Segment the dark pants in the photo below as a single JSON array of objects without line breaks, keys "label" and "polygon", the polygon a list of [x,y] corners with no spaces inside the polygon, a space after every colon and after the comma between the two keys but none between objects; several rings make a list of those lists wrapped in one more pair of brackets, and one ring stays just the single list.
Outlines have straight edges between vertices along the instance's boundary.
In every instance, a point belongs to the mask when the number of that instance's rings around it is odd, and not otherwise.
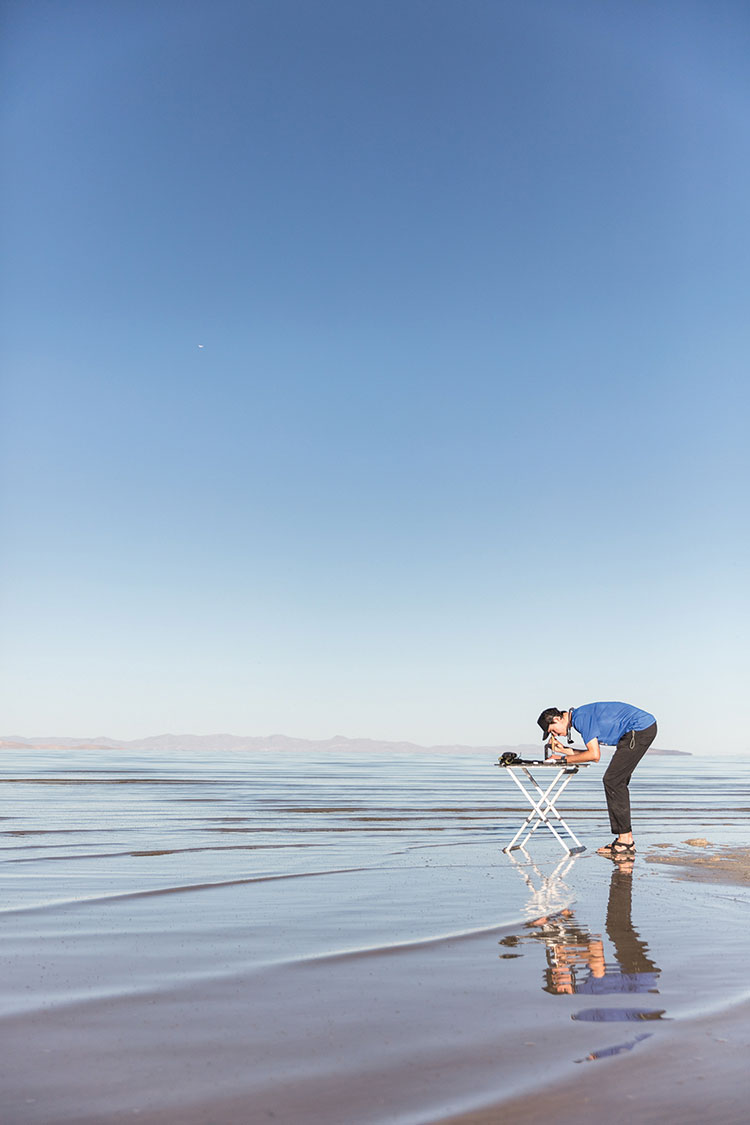
[{"label": "dark pants", "polygon": [[654,740],[657,732],[657,723],[653,724],[643,730],[626,732],[618,742],[613,756],[603,778],[608,810],[612,831],[619,835],[632,831],[630,809],[629,782],[634,770]]}]

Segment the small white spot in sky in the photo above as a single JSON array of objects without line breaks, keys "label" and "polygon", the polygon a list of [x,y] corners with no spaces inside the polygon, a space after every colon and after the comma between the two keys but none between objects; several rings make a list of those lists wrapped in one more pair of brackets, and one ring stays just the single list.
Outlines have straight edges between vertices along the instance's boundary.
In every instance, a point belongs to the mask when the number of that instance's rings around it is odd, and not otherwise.
[{"label": "small white spot in sky", "polygon": [[199,344],[197,345],[199,349],[203,349],[204,347],[204,345],[203,344]]}]

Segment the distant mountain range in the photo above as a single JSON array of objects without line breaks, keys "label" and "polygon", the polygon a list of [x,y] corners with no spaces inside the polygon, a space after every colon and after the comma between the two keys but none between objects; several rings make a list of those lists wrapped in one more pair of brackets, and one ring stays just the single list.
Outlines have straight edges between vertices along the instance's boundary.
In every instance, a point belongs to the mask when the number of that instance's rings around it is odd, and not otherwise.
[{"label": "distant mountain range", "polygon": [[[273,750],[282,753],[288,751],[344,751],[353,755],[383,752],[415,752],[453,754],[486,752],[495,755],[511,751],[527,756],[538,756],[541,751],[541,743],[494,746],[436,745],[427,747],[405,741],[395,742],[358,738],[348,738],[339,734],[328,740],[310,740],[277,734],[268,736],[238,736],[230,734],[200,735],[185,734],[181,735],[166,734],[135,740],[117,740],[106,737],[76,738],[51,736],[27,738],[13,735],[0,737],[0,749],[75,749],[100,750],[119,749],[133,751],[239,751]],[[686,751],[653,748],[648,752],[653,755],[669,755],[692,756]]]}]

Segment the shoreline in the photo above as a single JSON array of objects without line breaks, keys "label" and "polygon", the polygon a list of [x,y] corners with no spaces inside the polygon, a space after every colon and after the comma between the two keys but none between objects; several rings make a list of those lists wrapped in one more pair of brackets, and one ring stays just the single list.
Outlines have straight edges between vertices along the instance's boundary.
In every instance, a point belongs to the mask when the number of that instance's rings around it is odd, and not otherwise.
[{"label": "shoreline", "polygon": [[147,1125],[227,1125],[271,1119],[308,1125],[517,1125],[536,1125],[543,1115],[564,1125],[694,1122],[707,1119],[729,1125],[745,1118],[736,1093],[744,1088],[750,1021],[750,989],[745,975],[747,889],[709,884],[743,883],[750,860],[742,800],[727,807],[724,770],[711,762],[677,769],[657,757],[638,783],[642,847],[633,863],[613,863],[592,851],[605,836],[599,778],[585,772],[567,808],[589,849],[572,858],[552,839],[535,837],[530,853],[501,853],[519,820],[519,806],[484,760],[391,756],[207,755],[174,752],[151,761],[142,756],[91,753],[15,753],[6,782],[9,813],[3,825],[4,1011],[3,1108],[14,1125],[117,1125],[136,1116]]}]

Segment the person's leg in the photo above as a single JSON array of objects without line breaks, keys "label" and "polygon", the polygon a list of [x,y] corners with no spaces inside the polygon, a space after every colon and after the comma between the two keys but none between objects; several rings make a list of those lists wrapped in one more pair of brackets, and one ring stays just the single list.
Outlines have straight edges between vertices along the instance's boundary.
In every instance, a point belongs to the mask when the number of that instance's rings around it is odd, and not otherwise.
[{"label": "person's leg", "polygon": [[654,723],[644,730],[627,732],[619,741],[603,779],[611,828],[621,843],[633,845],[629,790],[629,781],[636,767],[654,740],[658,726]]}]

